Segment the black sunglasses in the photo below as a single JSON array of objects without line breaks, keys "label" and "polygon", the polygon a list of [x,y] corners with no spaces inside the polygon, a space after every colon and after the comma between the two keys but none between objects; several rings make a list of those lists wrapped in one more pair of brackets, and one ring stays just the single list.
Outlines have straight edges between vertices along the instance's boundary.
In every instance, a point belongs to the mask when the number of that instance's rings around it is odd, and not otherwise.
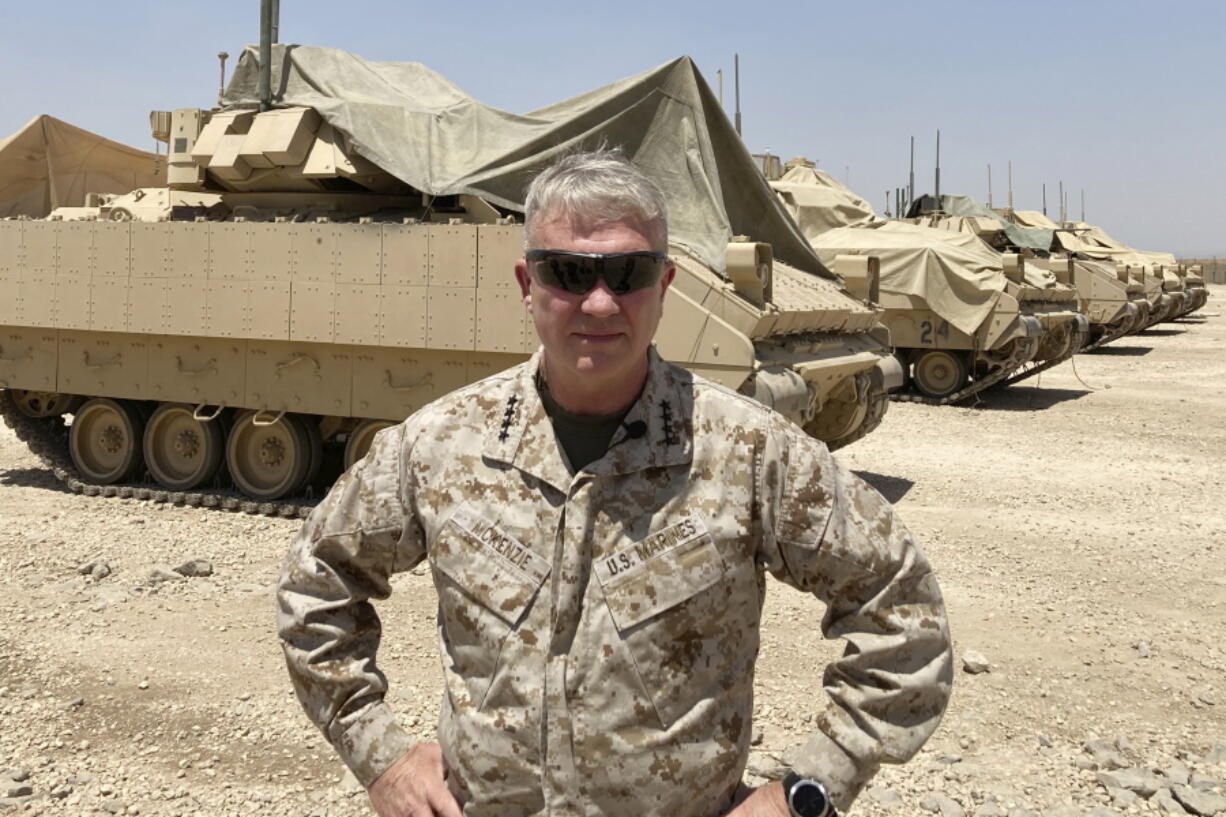
[{"label": "black sunglasses", "polygon": [[598,279],[603,278],[611,291],[618,296],[652,286],[659,281],[668,258],[665,253],[646,251],[600,254],[547,249],[526,250],[525,257],[539,281],[544,285],[559,288],[571,294],[581,295],[590,292],[596,285]]}]

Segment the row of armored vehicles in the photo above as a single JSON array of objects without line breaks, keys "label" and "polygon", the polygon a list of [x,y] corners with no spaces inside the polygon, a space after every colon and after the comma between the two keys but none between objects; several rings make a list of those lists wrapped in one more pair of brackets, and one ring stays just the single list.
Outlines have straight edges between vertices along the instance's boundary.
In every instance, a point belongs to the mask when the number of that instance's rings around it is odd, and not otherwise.
[{"label": "row of armored vehicles", "polygon": [[1204,305],[1207,294],[1199,268],[1177,265],[1173,256],[1132,250],[1113,240],[1101,229],[1082,224],[1059,225],[1032,211],[992,210],[965,196],[919,197],[903,219],[880,218],[866,201],[804,158],[782,164],[767,154],[757,158],[773,187],[824,262],[849,255],[874,258],[879,266],[882,316],[906,376],[906,386],[894,398],[939,403],[956,402],[987,390],[1031,377],[1072,357],[1164,321],[1187,315]]},{"label": "row of armored vehicles", "polygon": [[[1085,349],[1196,308],[1196,272],[1118,248],[1100,231],[1060,225],[1048,251],[1007,243],[1021,214],[965,215],[943,200],[905,220],[880,219],[864,201],[803,160],[769,180],[745,147],[688,58],[518,118],[482,105],[422,65],[374,64],[327,49],[277,47],[268,65],[277,100],[257,99],[259,64],[253,49],[244,53],[219,108],[153,112],[151,133],[168,147],[164,160],[75,131],[77,164],[57,175],[53,142],[33,144],[45,121],[0,144],[0,173],[29,180],[46,167],[46,190],[28,189],[0,206],[0,406],[8,423],[74,491],[302,516],[337,474],[362,456],[376,433],[446,392],[524,360],[537,344],[511,271],[523,248],[522,199],[528,179],[563,151],[602,142],[619,145],[660,184],[668,199],[677,275],[657,337],[661,355],[774,408],[835,449],[878,427],[893,397],[949,404],[1030,376]],[[389,85],[383,98],[363,84],[374,74]],[[106,167],[84,167],[78,157],[95,155]]]}]

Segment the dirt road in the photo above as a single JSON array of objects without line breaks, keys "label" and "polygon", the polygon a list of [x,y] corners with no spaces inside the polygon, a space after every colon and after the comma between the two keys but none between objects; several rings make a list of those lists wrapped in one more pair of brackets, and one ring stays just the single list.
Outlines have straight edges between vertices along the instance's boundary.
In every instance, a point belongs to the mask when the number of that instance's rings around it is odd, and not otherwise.
[{"label": "dirt road", "polygon": [[[1226,811],[1226,359],[1226,299],[1218,295],[1203,311],[1212,316],[1165,325],[1045,373],[1036,387],[1015,386],[969,409],[893,404],[880,430],[838,455],[897,505],[936,566],[946,597],[959,661],[954,698],[939,732],[908,766],[885,768],[852,813],[996,817],[1097,815]],[[272,583],[297,522],[67,494],[5,428],[0,430],[0,805],[21,813],[184,815],[355,815],[368,813],[365,797],[303,715],[288,685],[273,630]],[[821,605],[784,588],[772,587],[757,683],[760,736],[750,767],[760,771],[805,735],[822,704],[820,669],[837,648],[816,634]],[[431,735],[440,692],[431,585],[426,575],[399,576],[394,597],[381,608],[386,629],[382,659],[393,686],[391,701],[417,734]],[[991,671],[975,675],[961,671],[966,649],[984,654]],[[192,559],[207,560],[196,577],[182,578],[170,570]],[[99,561],[95,578],[78,570]]]}]

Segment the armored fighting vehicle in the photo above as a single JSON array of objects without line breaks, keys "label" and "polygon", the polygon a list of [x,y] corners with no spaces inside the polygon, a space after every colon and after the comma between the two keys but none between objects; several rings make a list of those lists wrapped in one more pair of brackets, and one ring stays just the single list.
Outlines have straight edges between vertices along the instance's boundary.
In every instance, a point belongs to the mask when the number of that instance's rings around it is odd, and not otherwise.
[{"label": "armored fighting vehicle", "polygon": [[1127,268],[1117,268],[1114,262],[1098,260],[1080,250],[1073,234],[1040,212],[1006,208],[993,211],[1002,223],[1002,230],[993,239],[1007,242],[1039,266],[1048,269],[1061,280],[1072,284],[1077,292],[1079,309],[1089,322],[1089,338],[1082,351],[1088,351],[1143,328],[1149,316],[1149,305],[1144,296],[1143,284],[1133,282]]},{"label": "armored fighting vehicle", "polygon": [[[480,105],[422,65],[369,63],[332,50],[277,47],[261,86],[282,88],[280,100],[254,99],[260,62],[252,49],[242,56],[222,109],[153,112],[153,136],[168,144],[169,185],[136,190],[44,219],[0,220],[0,375],[5,417],[73,490],[299,516],[336,473],[362,456],[374,434],[448,391],[524,360],[538,345],[511,270],[525,243],[518,210],[527,180],[565,148],[602,139],[619,145],[666,189],[678,272],[656,340],[663,356],[772,406],[835,448],[877,426],[901,374],[875,310],[850,295],[871,289],[869,272],[852,264],[843,280],[824,269],[780,208],[691,62],[685,59],[521,118]],[[669,162],[690,160],[651,137],[682,132],[680,125],[648,107],[687,98],[694,152],[709,157],[708,176],[690,188],[678,184]],[[720,186],[738,195],[711,199]]]},{"label": "armored fighting vehicle", "polygon": [[1146,297],[1151,306],[1146,326],[1186,315],[1202,307],[1207,300],[1207,291],[1198,270],[1188,268],[1178,263],[1172,254],[1137,250],[1114,239],[1100,228],[1081,222],[1069,222],[1057,236],[1058,241],[1070,251],[1086,257],[1102,259],[1112,262],[1119,268],[1127,267],[1131,270],[1138,270],[1145,283]]},{"label": "armored fighting vehicle", "polygon": [[1089,319],[1078,310],[1078,295],[1064,266],[1058,266],[1059,276],[1027,258],[1024,242],[1016,238],[1018,230],[967,196],[925,196],[916,199],[907,217],[913,223],[972,236],[1005,255],[1012,256],[1021,268],[1020,273],[1011,276],[1007,291],[1019,300],[1022,312],[1039,319],[1044,331],[1038,350],[1025,375],[1030,377],[1071,357],[1086,344],[1090,331]]},{"label": "armored fighting vehicle", "polygon": [[[882,309],[882,322],[890,329],[891,341],[907,375],[907,388],[896,393],[894,398],[944,404],[963,400],[991,386],[1025,376],[1027,366],[1039,352],[1045,331],[1038,317],[1022,314],[1018,298],[1008,288],[1023,286],[1023,267],[1016,255],[1005,258],[975,238],[878,217],[868,203],[807,160],[794,158],[771,184],[820,257],[829,264],[840,263],[840,259],[859,258],[879,266],[879,291],[873,302]],[[769,169],[773,163],[762,162],[760,166]]]}]

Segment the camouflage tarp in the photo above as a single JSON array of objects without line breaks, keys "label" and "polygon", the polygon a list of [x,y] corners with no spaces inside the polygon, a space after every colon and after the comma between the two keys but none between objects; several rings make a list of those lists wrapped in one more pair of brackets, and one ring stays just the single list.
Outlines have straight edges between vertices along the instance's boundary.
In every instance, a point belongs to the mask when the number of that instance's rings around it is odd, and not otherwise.
[{"label": "camouflage tarp", "polygon": [[1052,249],[1053,229],[1021,226],[1011,222],[997,212],[983,205],[966,195],[942,195],[939,204],[933,195],[925,195],[915,199],[908,212],[908,218],[915,218],[938,210],[952,217],[990,219],[1001,224],[1010,243],[1018,247],[1046,251]]},{"label": "camouflage tarp", "polygon": [[[435,195],[471,193],[508,209],[522,210],[525,190],[532,177],[564,152],[606,144],[623,148],[629,157],[664,189],[670,211],[670,238],[692,250],[713,268],[723,271],[727,241],[736,234],[772,243],[775,257],[811,273],[828,274],[769,187],[714,95],[689,58],[680,58],[643,73],[521,116],[482,104],[429,68],[413,62],[372,62],[334,48],[275,46],[271,78],[277,105],[312,107],[346,136],[353,150],[414,188]],[[223,99],[230,105],[248,107],[257,102],[258,50],[249,47],[242,55]]]},{"label": "camouflage tarp", "polygon": [[769,183],[782,200],[789,213],[797,223],[805,237],[811,241],[828,230],[840,227],[862,226],[880,220],[869,203],[826,173],[807,161],[793,160],[782,177]]},{"label": "camouflage tarp", "polygon": [[830,266],[839,254],[869,254],[879,258],[881,290],[920,298],[937,314],[965,333],[972,334],[991,312],[1005,287],[1005,279],[1000,255],[974,236],[895,221],[879,221],[869,225],[828,230],[811,241],[821,260]]},{"label": "camouflage tarp", "polygon": [[34,118],[15,134],[0,141],[0,217],[27,216],[34,218],[46,217],[55,207],[84,205],[86,193],[126,193],[138,187],[164,187],[166,183],[166,164],[153,154],[115,142],[47,115],[41,115]]}]

